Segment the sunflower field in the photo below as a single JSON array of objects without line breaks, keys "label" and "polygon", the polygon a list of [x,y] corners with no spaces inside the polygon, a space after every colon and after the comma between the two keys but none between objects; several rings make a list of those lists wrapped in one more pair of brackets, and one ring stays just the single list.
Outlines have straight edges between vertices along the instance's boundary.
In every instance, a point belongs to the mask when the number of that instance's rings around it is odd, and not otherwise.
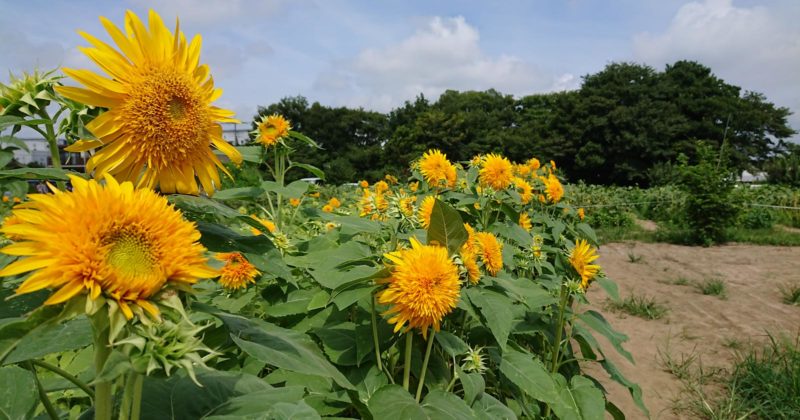
[{"label": "sunflower field", "polygon": [[[90,46],[81,49],[103,72],[62,68],[63,75],[34,72],[0,86],[0,130],[7,130],[0,157],[23,145],[12,136],[24,125],[41,133],[53,147],[54,168],[0,170],[0,185],[16,199],[3,201],[0,335],[0,418],[234,419],[243,418],[493,419],[536,418],[584,419],[625,418],[598,380],[612,379],[626,387],[645,416],[640,388],[626,379],[605,354],[612,350],[633,361],[623,346],[626,336],[614,330],[600,313],[586,309],[586,290],[598,286],[617,299],[616,287],[597,264],[597,238],[561,182],[555,162],[512,162],[496,152],[453,163],[437,150],[429,150],[414,163],[407,180],[391,176],[372,184],[322,189],[306,181],[284,182],[290,170],[325,178],[320,169],[292,160],[292,150],[300,145],[316,147],[313,140],[291,129],[291,122],[276,114],[259,121],[251,145],[236,148],[223,141],[220,123],[236,121],[232,112],[211,105],[221,94],[200,58],[201,37],[187,39],[178,25],[171,31],[152,10],[146,23],[129,11],[121,27],[100,18],[115,46],[82,32]],[[220,188],[233,167],[245,163],[264,168],[258,186]],[[67,137],[70,151],[89,155],[85,174],[61,170],[56,141]],[[49,192],[26,195],[27,180],[48,180]],[[581,368],[597,362],[608,376],[594,379]]]}]

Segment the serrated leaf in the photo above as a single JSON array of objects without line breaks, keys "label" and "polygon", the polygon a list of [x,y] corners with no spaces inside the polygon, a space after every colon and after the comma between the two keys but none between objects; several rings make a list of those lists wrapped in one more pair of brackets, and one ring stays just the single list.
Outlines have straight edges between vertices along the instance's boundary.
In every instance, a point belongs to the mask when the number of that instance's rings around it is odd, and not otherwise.
[{"label": "serrated leaf", "polygon": [[612,300],[616,302],[620,300],[619,292],[618,289],[618,285],[612,280],[605,277],[597,277],[596,281],[603,289]]},{"label": "serrated leaf", "polygon": [[314,166],[309,164],[299,163],[292,163],[292,167],[297,167],[301,169],[303,169],[309,172],[315,176],[323,180],[325,180],[325,173],[320,169]]},{"label": "serrated leaf", "polygon": [[589,310],[578,315],[578,319],[595,331],[606,337],[619,354],[623,356],[632,363],[634,363],[632,355],[622,347],[622,343],[626,342],[628,338],[626,335],[613,329],[603,315],[598,312],[593,310]]},{"label": "serrated leaf", "polygon": [[392,384],[383,386],[375,392],[369,400],[367,404],[370,412],[375,419],[428,419],[427,414],[409,393],[399,385]]},{"label": "serrated leaf", "polygon": [[30,371],[21,368],[17,366],[5,366],[0,369],[0,419],[7,420],[24,420],[33,418],[34,411],[40,401],[34,379]]},{"label": "serrated leaf", "polygon": [[492,333],[501,349],[505,349],[508,337],[511,330],[513,317],[512,308],[513,302],[507,297],[501,294],[487,289],[479,288],[468,288],[465,292],[466,295],[473,304],[479,308],[481,314],[486,321],[486,326]]},{"label": "serrated leaf", "polygon": [[41,357],[53,353],[82,348],[92,343],[91,325],[86,317],[79,317],[63,323],[47,322],[32,329],[17,342],[14,348],[3,361],[3,364],[10,364]]},{"label": "serrated leaf", "polygon": [[239,152],[242,156],[243,161],[248,162],[257,163],[261,163],[262,159],[262,154],[263,150],[262,146],[256,145],[251,146],[237,146],[235,147]]},{"label": "serrated leaf", "polygon": [[422,407],[429,419],[448,419],[457,420],[474,418],[475,414],[466,402],[454,394],[442,391],[437,389],[430,392],[425,398],[422,403]]},{"label": "serrated leaf", "polygon": [[438,343],[439,343],[440,347],[452,357],[456,357],[465,354],[469,349],[468,345],[461,339],[458,336],[443,330],[436,333],[435,338]]},{"label": "serrated leaf", "polygon": [[482,375],[475,373],[465,373],[459,369],[459,379],[461,382],[464,393],[464,399],[466,403],[471,405],[476,400],[474,399],[485,391],[485,381]]},{"label": "serrated leaf", "polygon": [[427,240],[428,244],[436,243],[447,248],[449,255],[456,253],[468,238],[468,234],[464,226],[463,220],[457,210],[438,199],[436,199],[431,213],[430,224],[427,230]]}]

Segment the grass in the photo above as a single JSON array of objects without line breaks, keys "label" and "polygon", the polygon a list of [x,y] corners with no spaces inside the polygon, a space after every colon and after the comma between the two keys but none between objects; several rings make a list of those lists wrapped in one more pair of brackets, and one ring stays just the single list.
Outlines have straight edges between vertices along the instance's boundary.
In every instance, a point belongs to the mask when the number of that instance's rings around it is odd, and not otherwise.
[{"label": "grass", "polygon": [[791,246],[800,246],[800,234],[777,228],[765,229],[755,229],[733,228],[727,231],[728,241],[735,242],[746,243],[760,245]]},{"label": "grass", "polygon": [[[619,227],[597,228],[596,233],[601,244],[626,241],[655,242],[663,242],[684,245],[691,245],[689,238],[690,231],[686,227],[662,225],[657,231],[646,231],[637,225],[630,227]],[[726,230],[727,241],[757,245],[790,246],[800,246],[800,233],[792,232],[779,228],[751,229],[737,227]]]},{"label": "grass", "polygon": [[782,296],[783,303],[790,305],[800,306],[800,283],[796,283],[792,284],[786,284],[778,288]]},{"label": "grass", "polygon": [[647,242],[656,242],[656,237],[654,232],[646,231],[636,224],[630,227],[599,227],[595,229],[596,234],[600,243],[603,244],[614,242],[634,241]]},{"label": "grass", "polygon": [[620,312],[650,320],[654,320],[662,318],[668,312],[668,308],[664,305],[659,303],[652,297],[638,296],[632,294],[627,297],[619,301],[608,301],[607,308],[613,311]]},{"label": "grass", "polygon": [[641,261],[643,258],[644,257],[640,255],[636,255],[633,251],[629,251],[627,255],[630,263],[636,263],[641,262]]},{"label": "grass", "polygon": [[696,284],[696,287],[702,294],[707,295],[716,296],[724,300],[727,296],[727,291],[726,286],[724,281],[720,279],[707,279],[702,282]]}]

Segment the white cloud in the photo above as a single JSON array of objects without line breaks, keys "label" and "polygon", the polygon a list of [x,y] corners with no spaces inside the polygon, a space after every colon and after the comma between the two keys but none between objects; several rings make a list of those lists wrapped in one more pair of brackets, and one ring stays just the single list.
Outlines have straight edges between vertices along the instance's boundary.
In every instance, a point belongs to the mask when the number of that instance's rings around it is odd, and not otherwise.
[{"label": "white cloud", "polygon": [[520,95],[574,87],[571,75],[556,76],[531,63],[512,55],[490,55],[481,49],[479,31],[460,16],[452,18],[433,17],[429,19],[410,36],[397,43],[379,48],[364,49],[351,60],[335,63],[332,68],[318,76],[313,88],[328,91],[335,94],[343,104],[385,111],[399,105],[421,93],[433,99],[447,89],[470,90],[482,90],[493,88],[505,93]]},{"label": "white cloud", "polygon": [[[644,33],[634,36],[634,53],[636,58],[657,67],[682,59],[696,60],[710,67],[714,73],[728,82],[746,89],[765,93],[769,100],[781,106],[787,106],[796,113],[800,112],[800,86],[798,79],[800,72],[800,28],[796,24],[796,6],[789,4],[779,4],[769,7],[738,7],[729,0],[707,0],[703,2],[689,2],[678,10],[667,29],[662,33]],[[789,123],[796,129],[800,129],[800,115],[792,115]]]}]

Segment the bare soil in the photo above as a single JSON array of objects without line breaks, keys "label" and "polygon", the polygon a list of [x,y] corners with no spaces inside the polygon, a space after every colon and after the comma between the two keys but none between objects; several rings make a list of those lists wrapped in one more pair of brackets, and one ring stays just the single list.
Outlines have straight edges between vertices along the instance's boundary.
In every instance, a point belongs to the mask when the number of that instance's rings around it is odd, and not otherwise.
[{"label": "bare soil", "polygon": [[[687,413],[674,411],[675,406],[688,402],[681,380],[666,369],[664,359],[666,354],[676,360],[697,355],[705,371],[729,368],[735,358],[736,347],[764,344],[768,339],[767,334],[797,336],[800,332],[800,307],[783,304],[779,289],[783,284],[800,282],[800,247],[778,247],[735,244],[708,248],[634,242],[609,244],[601,247],[599,262],[606,274],[618,284],[621,298],[631,295],[653,297],[670,311],[659,320],[648,320],[606,309],[607,296],[600,286],[591,287],[588,297],[594,309],[603,313],[615,329],[630,336],[624,347],[633,354],[635,365],[631,364],[608,345],[606,353],[628,378],[642,387],[645,403],[653,419],[691,418]],[[647,418],[636,407],[626,389],[609,379],[601,379],[610,393],[609,397],[630,419]],[[701,293],[694,285],[709,279],[720,279],[725,282],[727,295],[725,299]],[[595,378],[609,378],[600,366],[584,366]],[[632,263],[630,254],[642,258]],[[687,281],[687,285],[674,284]]]}]

